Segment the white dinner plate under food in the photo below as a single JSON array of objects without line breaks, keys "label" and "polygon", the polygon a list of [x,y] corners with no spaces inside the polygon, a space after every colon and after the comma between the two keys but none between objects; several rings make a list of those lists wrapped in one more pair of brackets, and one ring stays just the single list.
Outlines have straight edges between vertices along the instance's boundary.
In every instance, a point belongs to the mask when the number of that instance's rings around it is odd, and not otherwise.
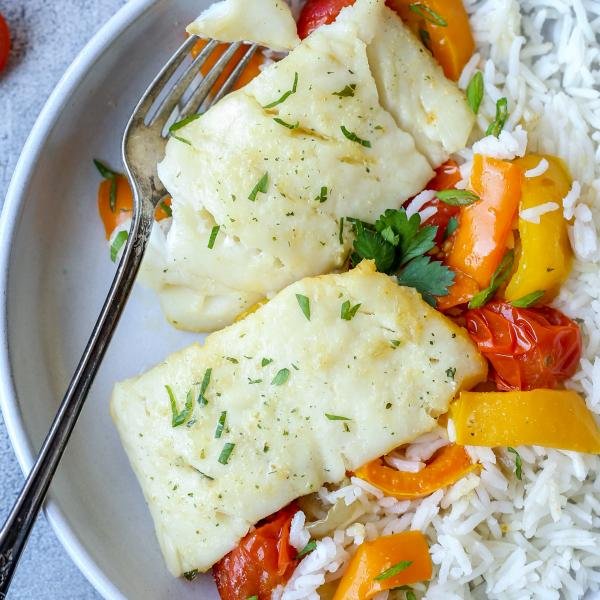
[{"label": "white dinner plate under food", "polygon": [[[24,149],[7,196],[0,227],[0,399],[8,431],[23,471],[28,471],[52,419],[103,302],[114,272],[95,203],[99,176],[91,160],[98,157],[121,171],[120,144],[125,124],[141,94],[170,55],[183,42],[185,26],[210,4],[209,0],[131,0],[105,25],[75,60],[45,106]],[[136,286],[93,386],[52,486],[46,515],[70,556],[101,594],[108,599],[151,600],[169,598],[207,600],[218,597],[210,576],[189,583],[169,575],[155,538],[152,521],[109,414],[109,399],[113,383],[147,369],[172,352],[203,336],[180,333],[166,323],[153,293]]]}]

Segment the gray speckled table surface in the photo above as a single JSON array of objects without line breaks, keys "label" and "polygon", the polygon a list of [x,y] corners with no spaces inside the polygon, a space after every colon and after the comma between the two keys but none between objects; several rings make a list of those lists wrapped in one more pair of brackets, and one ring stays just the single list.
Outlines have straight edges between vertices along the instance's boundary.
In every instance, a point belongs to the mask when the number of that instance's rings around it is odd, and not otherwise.
[{"label": "gray speckled table surface", "polygon": [[[3,201],[13,171],[23,144],[49,94],[73,58],[104,22],[116,12],[125,0],[0,0],[0,11],[9,23],[13,38],[13,50],[7,70],[0,77],[0,206]],[[9,600],[96,599],[101,598],[80,573],[64,551],[43,515],[37,522],[9,593]],[[23,478],[8,439],[2,418],[0,416],[0,521],[3,521],[23,482]]]}]

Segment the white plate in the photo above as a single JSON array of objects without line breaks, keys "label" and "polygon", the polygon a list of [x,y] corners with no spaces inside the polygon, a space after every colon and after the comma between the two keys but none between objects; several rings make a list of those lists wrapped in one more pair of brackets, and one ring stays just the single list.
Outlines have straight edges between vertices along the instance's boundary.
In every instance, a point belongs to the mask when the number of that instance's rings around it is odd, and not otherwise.
[{"label": "white plate", "polygon": [[[121,135],[134,104],[157,71],[184,38],[184,28],[211,0],[134,0],[119,11],[82,51],[53,93],[40,116],[23,151],[8,193],[0,225],[0,400],[8,431],[23,471],[28,471],[73,371],[103,301],[114,272],[96,209],[96,191],[99,180],[91,158],[102,158],[119,169]],[[137,374],[162,359],[169,352],[188,344],[194,336],[178,333],[165,323],[153,295],[136,287],[95,382],[53,484],[47,512],[51,524],[71,557],[100,593],[107,599],[217,598],[210,576],[191,584],[171,577],[164,566],[149,514],[108,413],[109,394],[114,381]]]}]

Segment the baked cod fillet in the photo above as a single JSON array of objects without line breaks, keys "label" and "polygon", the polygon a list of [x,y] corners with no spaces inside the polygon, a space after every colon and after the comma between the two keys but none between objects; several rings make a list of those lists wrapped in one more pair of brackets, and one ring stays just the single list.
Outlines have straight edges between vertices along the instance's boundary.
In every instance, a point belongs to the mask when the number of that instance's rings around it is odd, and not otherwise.
[{"label": "baked cod fillet", "polygon": [[[195,344],[173,355],[145,374],[115,385],[110,410],[155,522],[157,535],[169,570],[176,576],[194,569],[205,571],[232,549],[256,522],[278,510],[294,499],[318,490],[323,484],[340,482],[347,473],[432,429],[458,391],[484,380],[487,366],[464,331],[425,303],[414,289],[399,287],[393,278],[377,272],[367,260],[350,272],[304,279],[281,291],[267,304],[243,320],[208,337],[203,347]],[[351,321],[340,317],[343,302],[361,305]],[[172,390],[179,419],[175,427],[167,386]]]}]

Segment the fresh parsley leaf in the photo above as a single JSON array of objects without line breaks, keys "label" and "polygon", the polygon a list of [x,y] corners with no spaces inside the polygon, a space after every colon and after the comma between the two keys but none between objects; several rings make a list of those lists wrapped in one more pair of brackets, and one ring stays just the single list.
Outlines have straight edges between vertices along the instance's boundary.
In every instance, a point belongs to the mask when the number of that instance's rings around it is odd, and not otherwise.
[{"label": "fresh parsley leaf", "polygon": [[212,228],[207,246],[209,249],[213,249],[216,239],[220,229],[220,225],[216,225]]},{"label": "fresh parsley leaf", "polygon": [[275,385],[279,386],[284,384],[289,379],[290,373],[289,369],[285,368],[280,369],[271,382],[271,385]]},{"label": "fresh parsley leaf", "polygon": [[261,366],[264,367],[273,362],[273,359],[267,358],[262,358],[261,362]]},{"label": "fresh parsley leaf", "polygon": [[199,572],[197,569],[195,569],[184,573],[183,575],[188,581],[192,581],[198,576]]},{"label": "fresh parsley leaf", "polygon": [[423,18],[427,21],[435,25],[443,27],[447,27],[448,25],[447,21],[438,13],[429,7],[422,3],[410,3],[409,6],[409,10],[417,14]]},{"label": "fresh parsley leaf", "polygon": [[518,480],[522,480],[522,459],[518,451],[511,447],[508,447],[507,450],[515,455],[515,474]]},{"label": "fresh parsley leaf", "polygon": [[116,235],[110,247],[110,257],[112,262],[116,262],[118,256],[121,249],[128,239],[128,231],[122,230]]},{"label": "fresh parsley leaf", "polygon": [[172,217],[172,209],[170,205],[165,201],[161,201],[159,204],[160,207],[167,216],[168,217]]},{"label": "fresh parsley leaf", "polygon": [[345,86],[342,90],[333,93],[332,95],[336,96],[340,98],[349,97],[354,97],[355,90],[356,88],[356,84],[350,84]]},{"label": "fresh parsley leaf", "polygon": [[351,419],[347,417],[336,415],[325,413],[325,415],[328,420],[335,421],[350,421]]},{"label": "fresh parsley leaf", "polygon": [[199,114],[193,114],[179,121],[172,124],[169,129],[169,132],[172,133],[186,126],[192,122],[200,118],[202,116]]},{"label": "fresh parsley leaf", "polygon": [[544,296],[545,292],[544,290],[538,290],[524,296],[515,300],[511,301],[512,306],[519,308],[526,308],[531,306],[535,304],[538,300]]},{"label": "fresh parsley leaf", "polygon": [[293,86],[292,86],[291,90],[286,91],[279,99],[271,103],[264,106],[263,108],[268,109],[273,108],[278,105],[284,102],[289,96],[297,92],[298,76],[297,71],[294,76]]},{"label": "fresh parsley leaf", "polygon": [[316,549],[316,541],[314,540],[310,540],[302,550],[300,550],[296,556],[296,559],[302,558]]},{"label": "fresh parsley leaf", "polygon": [[436,302],[434,296],[443,296],[448,294],[448,288],[453,284],[455,275],[450,269],[441,263],[436,261],[431,261],[430,256],[420,256],[415,258],[405,265],[397,275],[397,279],[399,284],[417,289],[421,294],[424,300],[434,307]]},{"label": "fresh parsley leaf", "polygon": [[354,241],[354,249],[359,259],[374,259],[376,263],[377,269],[381,272],[386,272],[391,268],[394,263],[395,255],[395,248],[378,233],[370,229],[365,228],[362,222],[356,221],[354,225],[356,233],[356,237]]},{"label": "fresh parsley leaf", "polygon": [[205,396],[205,393],[209,385],[212,371],[209,367],[205,372],[202,380],[200,389],[199,394],[197,398],[198,405],[204,406],[208,404],[208,402]]},{"label": "fresh parsley leaf", "polygon": [[480,200],[480,197],[476,194],[469,190],[451,189],[438,191],[436,193],[436,197],[446,204],[453,206],[468,206]]},{"label": "fresh parsley leaf", "polygon": [[477,71],[472,77],[467,87],[466,92],[467,101],[474,114],[478,113],[484,94],[484,80],[481,71]]},{"label": "fresh parsley leaf", "polygon": [[259,192],[263,193],[267,192],[268,188],[269,176],[267,171],[264,174],[254,187],[248,197],[248,200],[255,201]]},{"label": "fresh parsley leaf", "polygon": [[507,97],[502,97],[497,101],[496,106],[496,112],[495,119],[488,127],[486,131],[486,135],[493,135],[498,138],[505,125],[508,118]]},{"label": "fresh parsley leaf", "polygon": [[399,242],[400,242],[400,238],[399,234],[395,233],[393,229],[389,226],[388,226],[378,233],[388,242],[394,246],[398,246]]},{"label": "fresh parsley leaf", "polygon": [[388,569],[384,571],[374,578],[375,581],[379,581],[391,578],[405,570],[413,564],[413,561],[401,561]]},{"label": "fresh parsley leaf", "polygon": [[310,307],[310,301],[308,297],[304,295],[300,294],[296,294],[296,298],[299,305],[306,319],[310,321],[311,314]]},{"label": "fresh parsley leaf", "polygon": [[217,439],[221,437],[223,432],[226,420],[227,415],[227,411],[222,411],[220,415],[214,436]]},{"label": "fresh parsley leaf", "polygon": [[299,121],[295,121],[297,122],[295,124],[291,124],[279,118],[274,118],[273,120],[277,123],[291,130],[293,130],[299,127]]},{"label": "fresh parsley leaf", "polygon": [[469,303],[469,308],[479,308],[483,306],[492,298],[495,293],[511,274],[514,261],[514,250],[510,249],[505,255],[491,278],[489,286],[474,296]]},{"label": "fresh parsley leaf", "polygon": [[106,165],[100,161],[94,158],[93,162],[101,176],[105,179],[111,182],[109,194],[109,206],[112,213],[116,212],[117,186],[117,173],[113,171]]},{"label": "fresh parsley leaf", "polygon": [[235,446],[235,443],[225,443],[225,444],[218,458],[218,462],[224,465],[228,465],[229,459]]},{"label": "fresh parsley leaf", "polygon": [[172,389],[169,385],[165,385],[169,398],[172,414],[172,427],[176,427],[182,425],[188,421],[192,414],[193,410],[193,396],[191,390],[189,391],[187,395],[184,409],[178,413],[176,397]]},{"label": "fresh parsley leaf", "polygon": [[349,321],[355,316],[357,312],[361,305],[360,303],[352,306],[349,300],[343,302],[341,309],[341,319]]},{"label": "fresh parsley leaf", "polygon": [[315,200],[321,202],[319,203],[324,203],[328,198],[328,189],[326,186],[322,186],[320,190],[320,192],[318,196],[316,196]]},{"label": "fresh parsley leaf", "polygon": [[447,224],[446,229],[444,233],[444,240],[448,239],[457,229],[459,224],[458,220],[455,216],[451,216]]},{"label": "fresh parsley leaf", "polygon": [[357,143],[366,148],[371,148],[371,142],[368,140],[360,138],[356,133],[350,131],[343,125],[341,125],[341,130],[344,136],[349,140]]}]

